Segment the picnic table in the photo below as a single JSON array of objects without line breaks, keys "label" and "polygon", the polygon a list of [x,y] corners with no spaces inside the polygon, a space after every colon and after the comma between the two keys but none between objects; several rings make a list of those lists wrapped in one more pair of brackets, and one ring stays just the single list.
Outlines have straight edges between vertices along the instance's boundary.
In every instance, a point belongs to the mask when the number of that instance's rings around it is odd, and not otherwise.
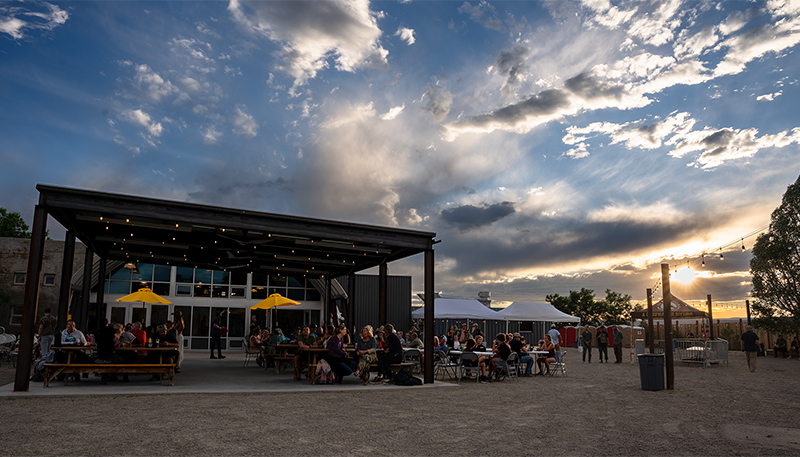
[{"label": "picnic table", "polygon": [[[105,373],[121,374],[136,373],[163,374],[168,376],[170,385],[174,386],[175,363],[163,363],[163,354],[168,351],[177,351],[176,347],[159,346],[155,347],[129,346],[116,348],[117,351],[152,351],[159,354],[159,363],[155,364],[133,363],[73,363],[74,355],[79,351],[97,351],[96,346],[71,345],[73,346],[55,346],[51,349],[63,351],[68,355],[65,363],[55,363],[45,364],[45,370],[43,388],[48,387],[51,380],[60,374]],[[68,384],[68,377],[64,376],[64,385]]]}]

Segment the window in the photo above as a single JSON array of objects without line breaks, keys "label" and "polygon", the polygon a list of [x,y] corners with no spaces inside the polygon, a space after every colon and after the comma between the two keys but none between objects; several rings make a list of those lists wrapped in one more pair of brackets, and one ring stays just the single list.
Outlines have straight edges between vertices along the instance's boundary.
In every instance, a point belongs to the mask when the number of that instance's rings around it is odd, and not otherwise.
[{"label": "window", "polygon": [[23,273],[15,272],[13,276],[13,284],[18,285],[24,285],[26,282],[26,273]]},{"label": "window", "polygon": [[23,306],[10,306],[10,316],[9,325],[21,325],[23,317]]},{"label": "window", "polygon": [[519,325],[519,331],[522,332],[532,332],[533,330],[533,322],[529,321],[524,321],[526,322],[520,322]]},{"label": "window", "polygon": [[54,274],[44,274],[43,277],[43,285],[46,286],[54,286],[55,284],[55,279],[56,275]]}]

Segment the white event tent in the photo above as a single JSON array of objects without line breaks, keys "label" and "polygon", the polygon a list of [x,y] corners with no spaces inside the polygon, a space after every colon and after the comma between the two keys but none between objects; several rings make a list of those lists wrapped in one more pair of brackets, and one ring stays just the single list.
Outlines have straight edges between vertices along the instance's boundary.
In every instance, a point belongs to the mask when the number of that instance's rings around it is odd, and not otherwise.
[{"label": "white event tent", "polygon": [[503,315],[508,321],[567,322],[580,322],[580,318],[561,312],[552,305],[548,303],[518,302],[514,302],[506,308],[497,313]]},{"label": "white event tent", "polygon": [[[434,319],[459,319],[482,320],[506,320],[506,317],[497,312],[490,309],[477,300],[473,299],[460,299],[436,298],[434,301]],[[424,319],[425,315],[425,306],[412,310],[412,319]]]}]

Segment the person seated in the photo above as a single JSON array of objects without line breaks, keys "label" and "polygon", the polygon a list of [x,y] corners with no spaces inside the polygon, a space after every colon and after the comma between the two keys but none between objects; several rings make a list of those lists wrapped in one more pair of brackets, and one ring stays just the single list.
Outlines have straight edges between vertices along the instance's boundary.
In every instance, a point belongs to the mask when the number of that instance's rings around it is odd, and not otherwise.
[{"label": "person seated", "polygon": [[122,333],[122,326],[118,324],[109,325],[107,318],[101,318],[101,326],[95,331],[95,338],[97,345],[97,354],[96,363],[123,363],[122,357],[115,351],[116,345]]},{"label": "person seated", "polygon": [[686,336],[686,338],[695,338],[695,334],[694,336],[693,332],[689,331]]},{"label": "person seated", "polygon": [[[269,339],[267,344],[271,346],[279,344],[284,344],[288,339],[283,333],[282,329],[276,328],[274,333]],[[270,353],[274,353],[274,347],[269,349]]]},{"label": "person seated", "polygon": [[775,357],[777,358],[780,351],[783,355],[783,358],[786,358],[788,356],[787,343],[785,339],[784,339],[782,335],[778,335],[778,338],[775,343],[773,349]]},{"label": "person seated", "polygon": [[[61,337],[60,342],[61,346],[81,346],[85,347],[89,345],[84,335],[80,330],[76,329],[75,320],[69,319],[66,324],[66,328],[61,333]],[[95,361],[83,351],[78,351],[72,351],[71,358],[71,363],[80,364],[89,364]],[[56,361],[59,363],[66,363],[70,355],[65,351],[58,351],[56,354]],[[80,379],[80,375],[75,373],[74,380],[77,381]],[[85,375],[83,377],[89,377]]]},{"label": "person seated", "polygon": [[310,334],[310,328],[307,326],[302,326],[300,335],[297,338],[298,349],[294,356],[294,381],[300,381],[302,370],[307,364],[307,355],[306,350],[313,346],[317,346],[317,338]]},{"label": "person seated", "polygon": [[406,347],[411,348],[423,349],[424,345],[422,341],[416,333],[411,333],[409,336],[409,341],[406,343]]},{"label": "person seated", "polygon": [[493,374],[497,379],[501,368],[505,368],[507,359],[511,352],[511,348],[506,342],[507,335],[503,333],[499,333],[496,338],[494,353],[493,357],[490,360],[491,371],[490,376]]},{"label": "person seated", "polygon": [[325,331],[321,338],[319,339],[315,345],[327,348],[328,340],[334,335],[335,329],[333,326],[328,326],[325,330]]},{"label": "person seated", "polygon": [[800,358],[800,338],[797,337],[799,336],[795,336],[791,343],[790,348],[790,357],[793,358]]},{"label": "person seated", "polygon": [[345,346],[352,346],[353,344],[352,338],[350,333],[346,326],[345,328],[345,334],[343,338],[344,347]]},{"label": "person seated", "polygon": [[358,364],[355,376],[360,377],[365,385],[369,384],[371,364],[377,363],[377,349],[378,345],[376,340],[373,335],[373,328],[368,325],[361,329],[361,338],[356,339],[356,353],[358,357]]},{"label": "person seated", "polygon": [[[161,324],[155,328],[155,332],[154,337],[157,342],[157,347],[175,347],[174,351],[147,351],[147,356],[138,363],[147,364],[172,364],[176,362],[179,356],[178,350],[179,344],[173,333],[168,332],[166,324]],[[150,380],[161,380],[161,375],[155,374]],[[177,368],[176,373],[180,372]]]},{"label": "person seated", "polygon": [[487,352],[487,348],[484,344],[484,338],[482,335],[478,335],[475,339],[475,343],[476,343],[474,351],[477,352]]},{"label": "person seated", "polygon": [[403,337],[405,336],[403,332],[401,331],[397,331],[396,334],[400,341],[402,346],[405,347],[406,347],[407,343],[407,340]]},{"label": "person seated", "polygon": [[357,367],[355,361],[348,357],[344,349],[344,337],[347,331],[345,326],[341,325],[335,328],[334,333],[328,340],[328,353],[325,358],[334,374],[335,384],[341,384],[345,376],[352,374]]},{"label": "person seated", "polygon": [[531,373],[533,364],[533,357],[527,354],[527,348],[524,343],[520,333],[516,332],[512,334],[514,338],[509,343],[510,348],[511,346],[512,351],[516,352],[519,358],[519,362],[526,365],[524,376],[527,377],[533,376]]},{"label": "person seated", "polygon": [[[472,367],[476,367],[476,366],[480,368],[480,375],[479,382],[484,383],[491,382],[491,380],[486,376],[487,372],[486,361],[486,355],[478,355],[478,361],[465,361],[464,366]],[[466,341],[463,352],[477,352],[476,345],[476,339],[471,338]]]},{"label": "person seated", "polygon": [[398,337],[394,332],[394,327],[390,324],[386,324],[384,327],[386,338],[385,342],[386,346],[384,353],[380,354],[378,358],[379,368],[379,373],[383,375],[385,381],[390,381],[395,377],[391,369],[391,365],[401,363],[403,360],[403,353],[402,346]]},{"label": "person seated", "polygon": [[259,350],[261,346],[262,342],[262,333],[260,327],[256,325],[251,333],[248,339],[249,345],[249,350]]},{"label": "person seated", "polygon": [[[550,374],[550,363],[555,363],[556,361],[555,346],[550,335],[545,335],[545,340],[543,346],[540,350],[547,351],[547,354],[542,356],[537,359],[537,365],[539,369],[537,375]],[[542,364],[544,364],[546,369],[546,373],[543,373]]]}]

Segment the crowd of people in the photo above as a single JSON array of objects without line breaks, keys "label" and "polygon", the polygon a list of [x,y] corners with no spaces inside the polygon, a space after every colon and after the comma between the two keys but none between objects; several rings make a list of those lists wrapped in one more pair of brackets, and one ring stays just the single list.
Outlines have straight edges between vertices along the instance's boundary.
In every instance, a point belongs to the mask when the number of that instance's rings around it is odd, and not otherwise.
[{"label": "crowd of people", "polygon": [[[183,334],[185,323],[181,311],[174,311],[172,320],[159,325],[143,328],[141,322],[135,322],[124,325],[119,323],[109,323],[108,319],[102,317],[99,327],[88,337],[77,328],[74,320],[70,319],[66,322],[66,327],[59,332],[53,330],[55,323],[50,317],[49,308],[40,322],[39,333],[41,344],[41,361],[65,363],[69,354],[65,351],[55,351],[54,347],[80,346],[95,349],[95,356],[90,356],[86,351],[72,351],[73,363],[86,364],[155,364],[159,363],[176,364],[175,372],[180,374],[180,366],[183,359]],[[105,384],[111,381],[130,382],[129,375],[124,373],[120,380],[115,374],[102,374],[101,383]],[[176,349],[155,352],[146,350],[153,347],[173,347]],[[152,375],[151,380],[161,380],[161,375]],[[126,349],[137,347],[142,347],[141,351]],[[74,375],[75,381],[80,380],[79,375]],[[59,335],[57,344],[54,338]],[[53,339],[44,337],[52,335]]]}]

